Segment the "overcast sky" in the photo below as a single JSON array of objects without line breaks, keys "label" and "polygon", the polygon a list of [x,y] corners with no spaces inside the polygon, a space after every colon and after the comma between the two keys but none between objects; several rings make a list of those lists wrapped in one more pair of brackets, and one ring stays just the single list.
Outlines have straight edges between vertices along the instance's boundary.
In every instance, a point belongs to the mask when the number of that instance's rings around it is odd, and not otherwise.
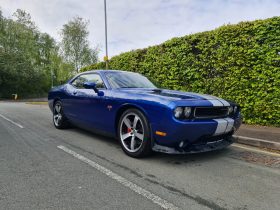
[{"label": "overcast sky", "polygon": [[[213,29],[224,24],[235,23],[246,20],[263,19],[280,15],[280,0],[107,0],[108,30],[109,57],[124,52],[134,49],[147,47],[148,46],[161,43],[173,37],[182,36],[193,33]],[[79,16],[90,21],[89,27],[91,44],[94,46],[99,45],[100,49],[100,58],[104,57],[104,9],[103,0],[0,0],[0,6],[3,12],[4,16],[9,17],[19,8],[29,12],[39,28],[42,32],[46,32],[59,41],[59,31],[68,20],[75,16]]]}]

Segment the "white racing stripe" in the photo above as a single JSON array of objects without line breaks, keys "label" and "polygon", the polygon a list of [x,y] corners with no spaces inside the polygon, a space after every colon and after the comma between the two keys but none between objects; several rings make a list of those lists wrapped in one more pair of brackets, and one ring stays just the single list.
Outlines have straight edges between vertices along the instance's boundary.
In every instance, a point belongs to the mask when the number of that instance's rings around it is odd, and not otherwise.
[{"label": "white racing stripe", "polygon": [[1,117],[11,123],[19,127],[20,128],[25,128],[23,126],[9,119],[1,114],[0,113],[0,117]]},{"label": "white racing stripe", "polygon": [[226,119],[228,122],[227,129],[226,127],[225,133],[226,133],[230,132],[233,128],[234,124],[234,120],[231,118],[226,118]]},{"label": "white racing stripe", "polygon": [[211,100],[215,99],[215,98],[209,95],[203,94],[198,94],[199,96],[203,98],[209,100]]},{"label": "white racing stripe", "polygon": [[230,106],[230,104],[226,101],[224,99],[218,98],[216,99],[223,103],[224,106]]},{"label": "white racing stripe", "polygon": [[225,100],[221,98],[214,96],[212,96],[213,98],[220,101],[223,105],[224,106],[230,106],[230,104]]},{"label": "white racing stripe", "polygon": [[211,99],[212,100],[208,99],[210,100],[206,99],[211,103],[212,103],[213,106],[217,106],[220,107],[225,105],[218,100],[214,99],[215,100]]},{"label": "white racing stripe", "polygon": [[230,106],[230,104],[226,101],[223,99],[213,96],[205,94],[191,93],[193,94],[203,98],[207,100],[214,106]]},{"label": "white racing stripe", "polygon": [[209,95],[196,93],[192,92],[190,93],[192,94],[207,100],[211,100],[215,99],[215,98]]},{"label": "white racing stripe", "polygon": [[230,132],[233,128],[234,124],[234,120],[231,118],[224,118],[222,119],[214,119],[218,124],[215,132],[214,135],[218,135]]},{"label": "white racing stripe", "polygon": [[225,132],[227,128],[228,123],[227,120],[223,119],[214,119],[214,122],[215,120],[218,124],[215,132],[214,135],[219,135],[225,133]]},{"label": "white racing stripe", "polygon": [[224,118],[222,119],[214,119],[218,124],[215,132],[214,135],[218,135],[230,132],[233,128],[234,124],[234,120],[231,118]]},{"label": "white racing stripe", "polygon": [[61,145],[56,147],[71,155],[94,168],[106,175],[112,179],[115,180],[124,186],[130,189],[140,195],[150,200],[154,203],[165,209],[176,210],[180,209],[179,208],[165,200],[154,194],[131,182],[123,177],[100,165],[97,163],[77,153]]}]

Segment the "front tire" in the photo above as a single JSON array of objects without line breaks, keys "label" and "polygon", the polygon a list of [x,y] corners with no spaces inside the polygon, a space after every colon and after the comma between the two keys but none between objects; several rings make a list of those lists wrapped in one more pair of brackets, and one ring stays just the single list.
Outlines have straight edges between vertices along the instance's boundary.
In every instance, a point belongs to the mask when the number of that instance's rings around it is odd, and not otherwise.
[{"label": "front tire", "polygon": [[53,120],[54,126],[58,129],[62,129],[67,128],[69,127],[69,123],[63,112],[63,109],[61,101],[56,101],[53,107]]},{"label": "front tire", "polygon": [[144,115],[143,114],[143,113],[136,109],[129,109],[124,112],[120,118],[118,125],[118,135],[119,141],[124,152],[128,155],[135,158],[138,158],[147,156],[151,154],[151,134],[150,127],[148,121]]}]

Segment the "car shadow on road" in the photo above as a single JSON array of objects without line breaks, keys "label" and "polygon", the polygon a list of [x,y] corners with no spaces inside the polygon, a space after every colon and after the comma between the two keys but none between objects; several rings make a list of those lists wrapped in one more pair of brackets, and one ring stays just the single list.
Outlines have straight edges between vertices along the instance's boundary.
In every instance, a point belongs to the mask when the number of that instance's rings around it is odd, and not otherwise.
[{"label": "car shadow on road", "polygon": [[111,146],[120,147],[119,143],[117,139],[110,136],[108,136],[101,134],[93,132],[91,132],[91,131],[76,127],[72,127],[67,130],[76,133],[78,133],[85,136],[90,138],[95,141],[98,141],[106,143]]},{"label": "car shadow on road", "polygon": [[224,149],[200,153],[190,154],[172,154],[156,153],[153,155],[153,159],[164,161],[166,162],[166,163],[179,165],[187,163],[194,163],[194,162],[198,163],[202,163],[214,161],[223,157],[230,155],[231,151],[231,149],[230,148],[226,148]]}]

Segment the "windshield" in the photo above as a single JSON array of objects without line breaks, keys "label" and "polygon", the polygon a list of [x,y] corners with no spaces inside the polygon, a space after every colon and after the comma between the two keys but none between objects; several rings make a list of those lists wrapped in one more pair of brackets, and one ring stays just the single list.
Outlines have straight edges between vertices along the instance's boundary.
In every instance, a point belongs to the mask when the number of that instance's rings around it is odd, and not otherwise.
[{"label": "windshield", "polygon": [[119,72],[115,71],[117,72],[110,72],[106,73],[106,77],[112,88],[155,88],[157,87],[145,77],[137,73],[129,72]]}]

